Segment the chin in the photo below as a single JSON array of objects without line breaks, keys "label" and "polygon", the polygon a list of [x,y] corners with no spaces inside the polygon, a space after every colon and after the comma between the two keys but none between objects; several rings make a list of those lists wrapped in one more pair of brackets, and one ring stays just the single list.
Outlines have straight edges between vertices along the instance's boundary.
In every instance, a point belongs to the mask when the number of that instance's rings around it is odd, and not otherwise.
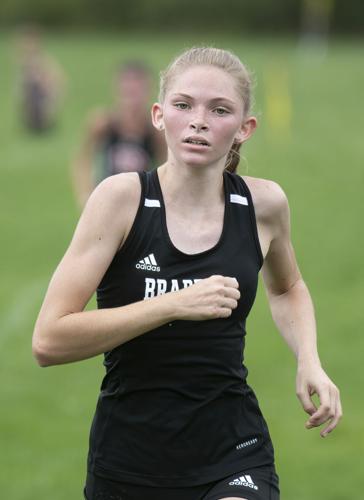
[{"label": "chin", "polygon": [[211,159],[207,159],[206,157],[200,157],[194,156],[196,157],[181,157],[180,159],[181,163],[183,163],[188,166],[194,168],[201,168],[206,167],[214,163]]},{"label": "chin", "polygon": [[181,163],[185,164],[187,167],[195,169],[214,169],[223,170],[225,166],[225,157],[221,158],[210,159],[202,158],[188,158],[181,159]]}]

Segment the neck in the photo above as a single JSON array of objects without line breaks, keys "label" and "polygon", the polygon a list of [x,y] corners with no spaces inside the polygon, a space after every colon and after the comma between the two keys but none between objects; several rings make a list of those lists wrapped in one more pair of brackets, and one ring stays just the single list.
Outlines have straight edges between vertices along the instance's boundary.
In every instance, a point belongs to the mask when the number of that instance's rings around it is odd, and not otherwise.
[{"label": "neck", "polygon": [[220,203],[224,199],[223,184],[223,168],[216,165],[194,167],[185,165],[180,165],[173,161],[168,161],[158,169],[159,178],[165,199],[165,203],[173,203],[173,205],[183,204],[184,207],[189,206],[196,208],[201,207],[208,207],[216,202]]}]

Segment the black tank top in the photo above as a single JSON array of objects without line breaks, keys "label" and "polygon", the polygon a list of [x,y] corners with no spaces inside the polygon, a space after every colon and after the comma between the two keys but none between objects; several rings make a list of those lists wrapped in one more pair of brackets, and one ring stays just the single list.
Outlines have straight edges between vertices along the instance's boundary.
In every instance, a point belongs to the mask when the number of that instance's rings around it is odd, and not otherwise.
[{"label": "black tank top", "polygon": [[241,296],[237,307],[229,318],[203,321],[175,321],[150,331],[106,353],[104,363],[106,370],[91,431],[88,463],[90,471],[111,479],[152,486],[191,486],[210,482],[250,467],[273,463],[273,447],[255,395],[246,382],[247,370],[244,365],[245,321],[255,299],[258,275],[263,260],[259,244],[251,195],[243,179],[237,175],[224,172],[225,210],[222,234],[215,247],[197,254],[185,254],[174,246],[168,235],[164,202],[156,170],[140,175],[142,190],[140,203],[133,226],[123,247],[115,256],[97,290],[98,308],[105,308],[121,306],[192,285],[197,280],[218,274],[238,279]]},{"label": "black tank top", "polygon": [[101,149],[101,170],[99,174],[100,180],[109,176],[125,172],[143,172],[151,169],[156,159],[156,153],[153,140],[152,132],[147,128],[144,134],[136,138],[130,138],[123,135],[114,123],[111,123],[110,127],[103,141],[103,145]]}]

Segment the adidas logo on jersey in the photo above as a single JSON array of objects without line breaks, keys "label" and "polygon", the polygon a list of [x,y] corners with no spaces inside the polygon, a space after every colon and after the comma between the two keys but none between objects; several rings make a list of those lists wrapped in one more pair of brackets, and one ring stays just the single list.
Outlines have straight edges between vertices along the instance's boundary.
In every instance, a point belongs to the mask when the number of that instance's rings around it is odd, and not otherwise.
[{"label": "adidas logo on jersey", "polygon": [[229,482],[229,485],[234,486],[243,486],[248,487],[255,490],[258,490],[258,486],[255,485],[250,475],[243,475],[245,476],[240,476],[240,477],[236,479],[231,482]]},{"label": "adidas logo on jersey", "polygon": [[156,272],[160,272],[160,268],[157,264],[154,254],[149,254],[149,255],[138,262],[135,267],[138,269]]}]

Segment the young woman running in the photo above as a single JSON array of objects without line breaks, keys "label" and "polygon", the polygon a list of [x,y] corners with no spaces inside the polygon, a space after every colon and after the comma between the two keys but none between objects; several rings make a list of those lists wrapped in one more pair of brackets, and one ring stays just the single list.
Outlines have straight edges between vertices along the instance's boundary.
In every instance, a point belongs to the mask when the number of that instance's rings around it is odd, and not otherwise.
[{"label": "young woman running", "polygon": [[[244,364],[245,322],[254,301],[260,268],[275,323],[297,359],[297,394],[308,416],[307,428],[324,425],[320,435],[325,436],[335,428],[341,416],[339,391],[322,369],[317,351],[314,312],[309,293],[299,271],[290,240],[289,211],[286,196],[278,185],[270,181],[240,176],[231,172],[237,167],[239,146],[255,131],[256,119],[250,115],[251,85],[248,72],[238,58],[229,52],[213,48],[194,48],[180,55],[162,75],[159,102],[152,107],[153,123],[157,129],[164,130],[168,147],[168,160],[153,172],[120,174],[106,179],[94,191],[87,203],[70,246],[53,276],[36,324],[33,343],[34,353],[41,366],[73,362],[104,353],[106,370],[91,431],[85,497],[90,500],[277,500],[279,496],[278,478],[274,465],[274,452],[266,424],[253,391],[247,384],[247,370]],[[98,310],[84,311],[85,305],[97,288]],[[318,393],[320,403],[317,409],[310,397]]]}]

